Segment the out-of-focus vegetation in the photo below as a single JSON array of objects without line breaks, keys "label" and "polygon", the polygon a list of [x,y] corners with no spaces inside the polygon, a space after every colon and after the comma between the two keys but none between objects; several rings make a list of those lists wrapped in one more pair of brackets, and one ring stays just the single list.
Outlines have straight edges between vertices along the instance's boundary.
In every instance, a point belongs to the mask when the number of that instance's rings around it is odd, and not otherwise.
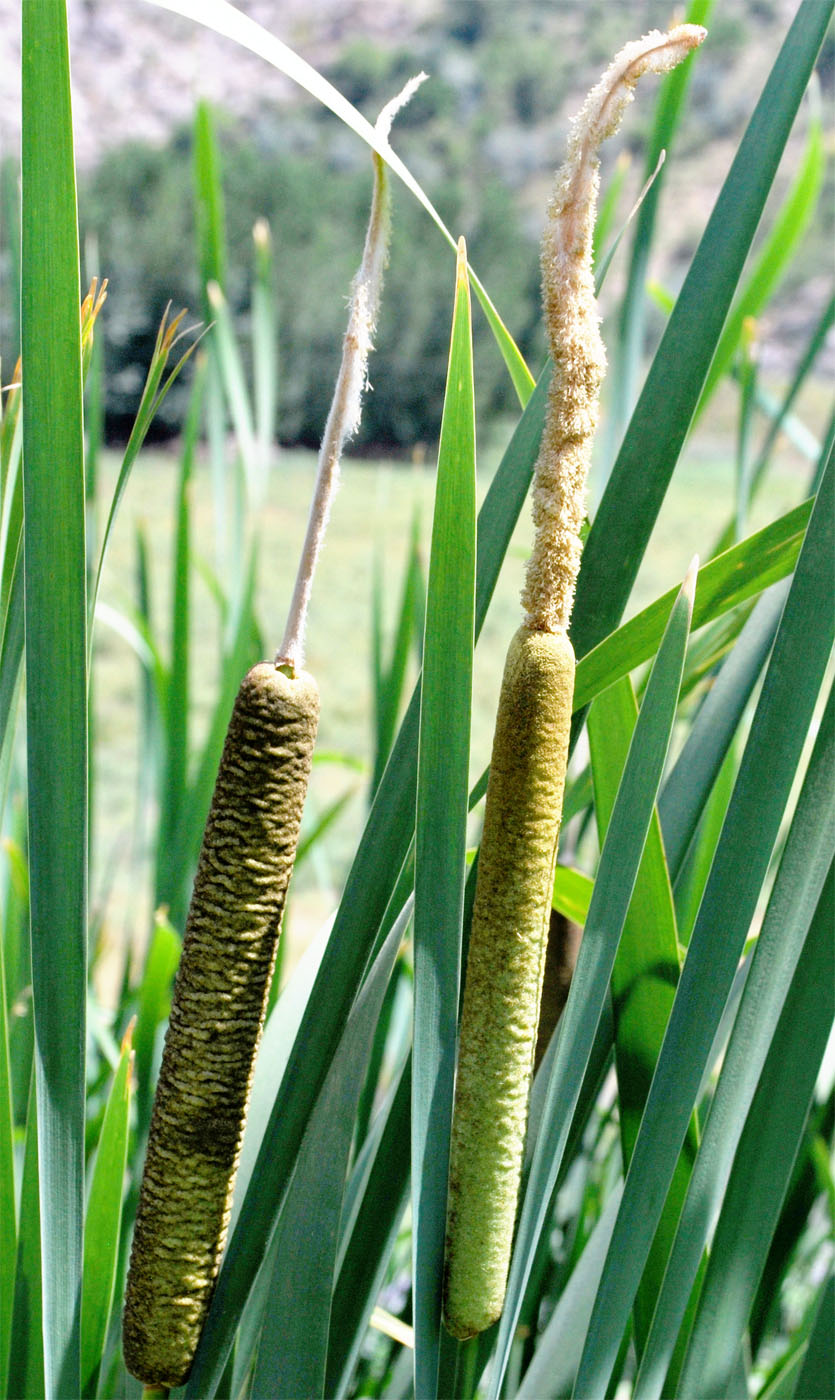
[{"label": "out-of-focus vegetation", "polygon": [[[579,6],[544,7],[531,0],[510,7],[478,0],[451,0],[395,45],[355,37],[323,71],[344,95],[371,118],[408,77],[423,67],[430,76],[399,121],[395,145],[430,194],[448,226],[466,235],[470,257],[528,362],[538,366],[545,355],[539,319],[538,242],[548,182],[564,138],[567,95],[582,91],[581,73],[593,74],[626,37],[623,8],[602,0]],[[245,352],[249,351],[252,228],[259,217],[269,220],[276,246],[276,295],[280,319],[279,439],[316,447],[339,354],[344,296],[361,246],[371,178],[367,157],[328,113],[306,100],[284,107],[267,106],[253,121],[217,114],[226,206],[228,262],[225,290]],[[128,435],[165,305],[201,307],[200,277],[194,256],[193,138],[190,126],[175,131],[164,146],[135,142],[106,151],[96,166],[80,174],[81,233],[91,273],[108,276],[112,294],[101,329],[106,351],[106,430],[112,440]],[[399,186],[395,191],[395,237],[377,343],[380,353],[358,444],[394,452],[436,439],[446,370],[444,275],[447,255],[416,204]],[[780,0],[749,0],[720,10],[711,18],[710,61],[696,70],[691,98],[691,121],[677,149],[677,162],[691,172],[691,220],[679,218],[665,257],[677,280],[694,248],[703,199],[712,198],[717,165],[727,158],[726,142],[738,135],[748,103],[746,83],[729,90],[727,70],[780,32]],[[802,280],[790,267],[783,291],[784,307],[801,285],[806,291],[793,319],[815,313],[808,290],[829,265],[835,202],[824,195],[814,227],[805,237]],[[477,330],[475,347],[480,411],[490,414],[513,409],[513,392],[490,338]],[[636,163],[627,188],[636,190],[652,114],[636,108],[619,148]],[[4,177],[6,216],[0,222],[0,269],[14,279],[11,206],[16,194],[15,169],[8,162]],[[189,382],[185,377],[160,409],[153,434],[166,437],[182,428]],[[655,0],[645,0],[629,14],[629,33],[666,22]],[[9,298],[0,317],[0,354],[7,365],[16,355]],[[835,68],[835,41],[828,39],[817,74],[826,89]],[[660,331],[661,316],[650,312],[648,334]],[[604,154],[604,182],[616,156]],[[628,192],[617,218],[628,213]]]}]

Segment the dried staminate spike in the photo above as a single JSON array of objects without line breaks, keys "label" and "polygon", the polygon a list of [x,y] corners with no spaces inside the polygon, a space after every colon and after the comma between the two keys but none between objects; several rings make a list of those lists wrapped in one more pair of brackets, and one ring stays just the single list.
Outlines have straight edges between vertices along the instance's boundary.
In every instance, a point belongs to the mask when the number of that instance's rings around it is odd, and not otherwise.
[{"label": "dried staminate spike", "polygon": [[127,1368],[147,1385],[179,1386],[187,1379],[215,1281],[226,1234],[252,1076],[304,804],[318,720],[319,700],[315,681],[304,672],[290,677],[269,662],[250,670],[240,688],[229,725],[197,871],[153,1111],[130,1265],[123,1323],[123,1348]]},{"label": "dried staminate spike", "polygon": [[546,946],[545,926],[550,908],[573,699],[574,655],[565,633],[532,632],[523,625],[512,640],[505,667],[493,747],[464,995],[451,1149],[444,1304],[445,1324],[453,1335],[465,1338],[488,1327],[501,1313],[515,1219]]},{"label": "dried staminate spike", "polygon": [[554,366],[544,432],[534,475],[533,508],[535,539],[522,598],[529,627],[551,631],[568,626],[581,554],[579,532],[583,517],[586,479],[598,417],[598,399],[606,363],[594,290],[592,243],[599,180],[597,151],[602,141],[616,130],[639,78],[646,72],[663,73],[675,67],[704,39],[706,32],[701,26],[684,24],[663,35],[656,30],[621,50],[572,123],[566,160],[557,175],[554,193],[548,207],[541,257],[545,325]]}]

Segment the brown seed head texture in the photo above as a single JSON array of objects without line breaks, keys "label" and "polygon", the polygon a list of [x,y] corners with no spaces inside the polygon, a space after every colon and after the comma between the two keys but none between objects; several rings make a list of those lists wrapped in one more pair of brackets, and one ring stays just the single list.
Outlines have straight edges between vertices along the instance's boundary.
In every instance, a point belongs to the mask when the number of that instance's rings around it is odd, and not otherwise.
[{"label": "brown seed head texture", "polygon": [[254,1064],[276,952],[285,897],[293,865],[317,727],[319,703],[315,681],[303,672],[289,679],[270,662],[250,670],[240,687],[229,726],[197,870],[153,1112],[130,1265],[123,1325],[124,1358],[131,1372],[148,1385],[179,1386],[186,1380],[213,1289],[224,1244]]}]

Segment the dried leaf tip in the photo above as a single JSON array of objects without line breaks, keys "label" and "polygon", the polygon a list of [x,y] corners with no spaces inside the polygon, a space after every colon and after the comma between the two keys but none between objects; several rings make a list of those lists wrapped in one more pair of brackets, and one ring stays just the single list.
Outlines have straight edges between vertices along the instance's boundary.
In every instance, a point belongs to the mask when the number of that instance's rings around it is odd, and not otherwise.
[{"label": "dried leaf tip", "polygon": [[533,508],[535,539],[522,597],[527,627],[553,633],[568,627],[580,560],[579,533],[584,511],[585,485],[599,410],[599,394],[606,363],[595,298],[592,264],[592,240],[599,182],[597,151],[602,141],[616,130],[638,80],[646,72],[664,73],[672,69],[702,42],[707,32],[701,26],[682,24],[665,33],[654,31],[622,49],[587,98],[571,126],[566,160],[557,175],[554,193],[548,207],[541,257],[545,322],[554,367],[542,441],[534,475]]},{"label": "dried leaf tip", "polygon": [[468,278],[467,274],[468,266],[466,243],[463,235],[458,238],[456,253],[456,287],[468,286]]}]

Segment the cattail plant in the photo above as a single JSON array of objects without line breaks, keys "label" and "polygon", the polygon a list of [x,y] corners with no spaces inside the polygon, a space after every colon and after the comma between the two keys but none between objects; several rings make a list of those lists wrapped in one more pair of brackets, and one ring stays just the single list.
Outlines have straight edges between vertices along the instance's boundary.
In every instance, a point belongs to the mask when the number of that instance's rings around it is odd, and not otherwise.
[{"label": "cattail plant", "polygon": [[[252,667],[241,685],[229,725],[199,859],[152,1116],[132,1251],[123,1323],[123,1352],[129,1369],[148,1386],[176,1387],[186,1381],[211,1297],[226,1236],[252,1078],[306,794],[319,715],[316,680],[302,669],[305,628],[313,575],[335,489],[343,446],[358,426],[387,253],[390,222],[388,186],[383,162],[375,155],[374,193],[362,261],[354,282],[340,370],[320,452],[309,522],[282,644],[274,660]],[[377,125],[385,136],[396,111],[414,91],[415,80],[382,111]]]},{"label": "cattail plant", "polygon": [[567,153],[549,206],[542,250],[543,301],[553,369],[545,427],[534,475],[533,510],[535,537],[522,597],[525,617],[508,650],[497,714],[463,1002],[451,1147],[443,1316],[449,1332],[463,1339],[481,1332],[499,1317],[503,1304],[516,1213],[542,985],[573,700],[574,654],[567,634],[580,558],[580,526],[605,359],[594,292],[592,242],[599,179],[597,151],[602,141],[616,130],[637,81],[645,72],[667,73],[704,39],[703,28],[682,24],[665,34],[655,31],[624,48],[589,95],[572,126]]}]

